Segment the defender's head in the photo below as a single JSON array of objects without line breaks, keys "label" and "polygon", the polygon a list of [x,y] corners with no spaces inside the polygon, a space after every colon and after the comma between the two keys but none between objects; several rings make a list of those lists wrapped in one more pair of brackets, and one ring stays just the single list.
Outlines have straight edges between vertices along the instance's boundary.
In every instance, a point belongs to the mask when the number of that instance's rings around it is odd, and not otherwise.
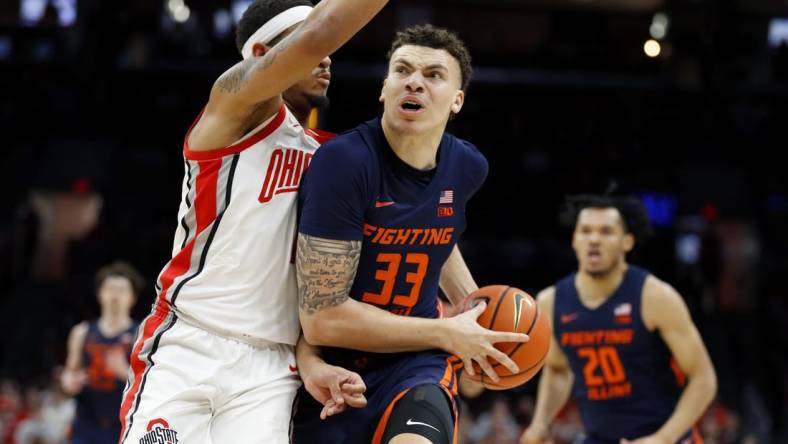
[{"label": "defender's head", "polygon": [[[243,14],[236,29],[236,45],[243,58],[260,57],[291,33],[305,20],[312,8],[312,3],[308,0],[254,0]],[[331,61],[329,57],[325,57],[315,69],[307,76],[283,92],[283,97],[291,109],[307,112],[312,108],[325,108],[328,104],[327,91],[330,81],[330,69]]]}]

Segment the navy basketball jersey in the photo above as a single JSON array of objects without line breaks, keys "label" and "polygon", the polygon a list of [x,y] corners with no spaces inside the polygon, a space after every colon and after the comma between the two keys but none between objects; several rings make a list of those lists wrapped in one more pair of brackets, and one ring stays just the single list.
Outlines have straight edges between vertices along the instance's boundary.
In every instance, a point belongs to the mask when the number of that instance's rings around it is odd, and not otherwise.
[{"label": "navy basketball jersey", "polygon": [[[386,141],[380,121],[376,118],[326,143],[317,151],[301,184],[299,196],[301,209],[299,231],[304,234],[327,239],[362,241],[361,256],[349,297],[399,315],[437,318],[439,277],[443,265],[465,228],[465,209],[467,201],[481,185],[487,174],[487,162],[474,146],[449,134],[443,136],[437,153],[437,167],[430,171],[416,170],[398,158]],[[339,348],[323,347],[323,356],[326,362],[358,371],[366,382],[368,405],[363,409],[352,409],[324,420],[319,420],[320,405],[302,390],[294,415],[293,442],[315,444],[332,443],[360,444],[380,441],[394,402],[414,387],[425,384],[439,384],[452,398],[457,392],[456,368],[461,364],[458,359],[441,350],[407,353],[372,353]]]},{"label": "navy basketball jersey", "polygon": [[[401,315],[435,318],[439,316],[437,304],[440,270],[466,226],[465,209],[468,199],[479,189],[487,174],[487,162],[474,145],[445,133],[438,149],[437,167],[430,171],[416,170],[397,157],[386,141],[380,121],[376,119],[365,123],[325,144],[318,150],[302,183],[300,194],[301,204],[300,232],[321,238],[362,241],[360,264],[350,294],[352,298]],[[396,354],[373,354],[327,348],[323,354],[331,362],[359,370],[400,359]]]},{"label": "navy basketball jersey", "polygon": [[644,283],[649,273],[641,268],[629,265],[621,284],[602,305],[594,309],[587,308],[581,302],[575,284],[575,272],[556,284],[553,332],[575,375],[573,394],[579,404],[582,420],[588,434],[588,442],[598,443],[619,442],[620,438],[637,438],[656,432],[671,415],[681,394],[684,377],[673,360],[669,349],[656,331],[649,331],[644,324],[641,315],[641,302]]},{"label": "navy basketball jersey", "polygon": [[127,360],[130,353],[130,347],[135,335],[138,324],[134,321],[130,327],[116,336],[110,337],[104,336],[98,327],[98,321],[90,322],[83,347],[82,362],[87,375],[87,382],[83,389],[77,397],[77,410],[74,427],[73,434],[78,435],[84,430],[88,433],[93,429],[111,430],[115,440],[119,434],[119,425],[118,413],[125,382],[111,372],[106,363],[107,352],[120,352]]}]

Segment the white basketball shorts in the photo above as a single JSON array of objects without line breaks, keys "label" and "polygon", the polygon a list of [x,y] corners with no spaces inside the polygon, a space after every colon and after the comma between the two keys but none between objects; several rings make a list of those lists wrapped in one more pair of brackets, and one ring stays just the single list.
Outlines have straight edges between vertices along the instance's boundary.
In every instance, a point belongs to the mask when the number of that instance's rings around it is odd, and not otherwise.
[{"label": "white basketball shorts", "polygon": [[131,354],[129,375],[120,410],[121,429],[120,444],[184,443],[189,444],[216,444],[287,443],[293,399],[301,383],[298,377],[293,350],[290,345],[276,344],[261,348],[211,333],[181,320],[171,310],[159,309],[147,317],[141,325]]}]

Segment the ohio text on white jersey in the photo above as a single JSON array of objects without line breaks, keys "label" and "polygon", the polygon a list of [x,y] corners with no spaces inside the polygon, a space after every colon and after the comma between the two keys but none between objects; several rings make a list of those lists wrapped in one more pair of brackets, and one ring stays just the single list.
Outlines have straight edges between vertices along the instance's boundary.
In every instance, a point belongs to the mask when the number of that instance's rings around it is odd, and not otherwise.
[{"label": "ohio text on white jersey", "polygon": [[184,141],[185,174],[172,258],[159,275],[157,286],[157,306],[162,310],[165,303],[183,318],[207,329],[248,340],[295,344],[299,333],[296,278],[292,258],[296,226],[297,188],[318,144],[314,139],[306,135],[295,117],[283,105],[277,114],[230,147],[207,151],[192,151]]}]

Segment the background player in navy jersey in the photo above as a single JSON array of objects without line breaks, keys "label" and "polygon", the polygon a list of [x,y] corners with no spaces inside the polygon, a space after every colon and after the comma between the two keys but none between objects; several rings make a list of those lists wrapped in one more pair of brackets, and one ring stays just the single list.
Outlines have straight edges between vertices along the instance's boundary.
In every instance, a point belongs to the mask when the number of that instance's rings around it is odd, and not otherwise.
[{"label": "background player in navy jersey", "polygon": [[548,441],[549,425],[572,393],[578,402],[587,436],[585,443],[608,443],[631,442],[647,444],[697,443],[700,438],[693,426],[716,395],[716,376],[706,349],[681,296],[669,285],[642,269],[627,263],[626,255],[649,228],[647,216],[640,202],[633,198],[605,196],[578,196],[569,200],[569,216],[575,223],[572,245],[579,263],[579,270],[539,293],[538,301],[553,322],[553,340],[539,384],[534,419],[520,440],[522,444],[533,444]]},{"label": "background player in navy jersey", "polygon": [[322,347],[324,361],[359,371],[367,385],[368,406],[320,421],[314,413],[322,407],[307,396],[300,396],[294,418],[293,438],[295,443],[451,443],[456,435],[456,370],[464,362],[470,373],[472,360],[478,362],[492,378],[498,379],[487,358],[497,361],[516,371],[516,364],[493,346],[494,342],[527,340],[527,335],[487,331],[475,321],[484,308],[483,304],[457,316],[440,319],[437,296],[439,284],[455,305],[475,287],[456,245],[465,227],[465,205],[486,178],[487,162],[475,146],[444,132],[450,116],[460,111],[471,75],[470,58],[465,46],[453,33],[427,25],[410,28],[398,34],[389,55],[389,68],[380,99],[384,104],[383,118],[370,121],[325,144],[316,154],[300,190],[301,216],[297,258],[301,320],[306,340]]},{"label": "background player in navy jersey", "polygon": [[77,397],[77,410],[71,433],[72,444],[109,444],[117,442],[120,426],[117,413],[128,371],[128,355],[138,324],[131,318],[130,314],[143,283],[141,275],[129,264],[119,261],[103,267],[96,273],[95,282],[100,310],[100,316],[97,320],[78,324],[72,328],[68,339],[66,364],[62,376],[62,387],[66,394]]}]

